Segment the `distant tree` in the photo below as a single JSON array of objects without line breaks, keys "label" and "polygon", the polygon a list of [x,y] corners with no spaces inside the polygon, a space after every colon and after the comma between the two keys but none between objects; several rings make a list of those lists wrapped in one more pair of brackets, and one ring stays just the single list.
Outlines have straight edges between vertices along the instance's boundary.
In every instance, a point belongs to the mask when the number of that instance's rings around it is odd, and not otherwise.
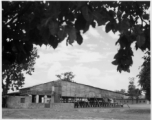
[{"label": "distant tree", "polygon": [[141,90],[137,88],[136,87],[134,84],[134,78],[132,77],[133,78],[128,78],[130,79],[128,89],[128,94],[132,100],[133,103],[133,99],[136,99],[136,103],[138,103],[139,97],[141,94]]},{"label": "distant tree", "polygon": [[117,90],[115,91],[121,93],[125,94],[126,93],[125,89],[120,89],[122,90]]},{"label": "distant tree", "polygon": [[14,89],[18,90],[24,83],[25,77],[24,78],[24,73],[22,72],[26,72],[26,74],[32,75],[32,72],[34,72],[34,66],[36,58],[40,57],[37,54],[37,50],[35,47],[31,53],[30,60],[28,63],[24,64],[19,64],[15,63],[4,67],[8,68],[3,71],[2,72],[2,94],[3,96],[7,94],[10,89],[14,91]]},{"label": "distant tree", "polygon": [[75,77],[72,72],[66,72],[64,73],[60,74],[62,75],[56,75],[59,79],[60,80],[68,81],[73,82],[74,82],[73,79]]},{"label": "distant tree", "polygon": [[120,92],[121,93],[125,93],[126,92],[125,89],[121,89]]},{"label": "distant tree", "polygon": [[136,88],[134,84],[134,78],[133,77],[128,79],[131,81],[129,81],[128,92],[129,97],[132,99],[132,103],[135,96],[135,90]]},{"label": "distant tree", "polygon": [[150,56],[150,52],[146,52],[149,54],[144,57],[142,58],[144,58],[144,62],[141,67],[141,70],[138,76],[137,74],[138,79],[139,77],[139,83],[141,86],[143,91],[146,92],[146,100],[147,98],[150,102],[151,101],[150,97],[151,99],[151,77],[150,73],[151,75],[150,62],[150,58],[151,60]]},{"label": "distant tree", "polygon": [[136,87],[135,91],[136,103],[138,103],[139,97],[140,95],[141,97],[141,90],[137,88]]}]

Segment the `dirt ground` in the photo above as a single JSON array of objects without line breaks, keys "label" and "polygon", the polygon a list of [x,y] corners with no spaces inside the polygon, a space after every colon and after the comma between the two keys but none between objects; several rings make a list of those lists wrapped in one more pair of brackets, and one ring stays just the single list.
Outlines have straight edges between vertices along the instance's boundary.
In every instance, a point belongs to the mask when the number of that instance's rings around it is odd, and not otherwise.
[{"label": "dirt ground", "polygon": [[151,109],[149,104],[145,104],[147,105],[130,105],[129,104],[130,108],[126,105],[125,104],[123,108],[75,108],[72,110],[60,111],[59,109],[58,111],[52,110],[48,108],[42,109],[2,109],[2,118],[5,119],[44,119],[90,119],[109,120],[150,120],[150,113]]}]

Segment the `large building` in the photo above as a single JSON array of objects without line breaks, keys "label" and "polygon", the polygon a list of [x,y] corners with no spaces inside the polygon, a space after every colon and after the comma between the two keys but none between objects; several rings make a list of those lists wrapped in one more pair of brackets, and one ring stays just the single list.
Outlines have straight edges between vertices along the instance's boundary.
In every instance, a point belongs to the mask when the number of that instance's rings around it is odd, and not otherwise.
[{"label": "large building", "polygon": [[124,94],[123,94],[116,92],[95,87],[78,83],[74,82],[72,82],[61,80],[57,80],[59,81],[53,81],[37,85],[30,87],[19,89],[21,90],[17,93],[9,94],[10,96],[7,103],[9,107],[16,105],[14,106],[18,107],[22,107],[23,106],[27,108],[29,107],[36,106],[41,106],[41,107],[49,105],[55,103],[75,103],[76,101],[80,101],[99,102],[109,102],[113,103],[114,102],[118,99],[122,99],[124,98]]},{"label": "large building", "polygon": [[32,97],[32,102],[44,102],[44,98],[45,99],[53,97],[55,98],[49,99],[54,101],[51,101],[56,103],[60,102],[69,102],[71,99],[71,102],[76,99],[80,99],[91,98],[101,99],[101,98],[105,100],[108,99],[114,99],[112,100],[119,99],[123,99],[124,97],[124,95],[120,93],[115,92],[108,90],[103,89],[82,84],[78,83],[65,81],[61,80],[57,80],[59,81],[54,81],[42,84],[41,84],[34,86],[26,88],[20,90],[20,94],[23,95],[31,95]]}]

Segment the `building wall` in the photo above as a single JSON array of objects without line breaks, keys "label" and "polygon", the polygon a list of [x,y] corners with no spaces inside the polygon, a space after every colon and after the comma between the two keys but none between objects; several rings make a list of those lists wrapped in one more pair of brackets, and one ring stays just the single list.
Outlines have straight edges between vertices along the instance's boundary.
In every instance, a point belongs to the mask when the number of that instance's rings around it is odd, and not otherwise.
[{"label": "building wall", "polygon": [[[32,99],[31,96],[9,96],[7,100],[7,108],[11,108],[15,109],[22,108],[29,108],[34,109],[45,108],[46,104],[44,103],[32,103]],[[49,103],[49,107],[48,108],[55,110],[61,111],[70,110],[74,108],[74,104],[72,103]],[[24,103],[21,103],[21,98],[24,98],[25,99]]]},{"label": "building wall", "polygon": [[[32,98],[33,97],[27,96],[9,96],[7,99],[7,107],[10,108],[29,108],[27,107],[31,104]],[[21,99],[23,98],[25,100],[24,103],[21,103]]]},{"label": "building wall", "polygon": [[[9,96],[7,99],[7,107],[10,108],[15,108],[13,109],[22,108],[44,108],[45,104],[46,103],[32,103],[32,97],[30,96]],[[24,103],[21,103],[21,98],[24,98],[25,99]]]},{"label": "building wall", "polygon": [[45,103],[33,103],[29,104],[28,108],[35,109],[36,107],[36,109],[40,108],[44,108],[45,107]]}]

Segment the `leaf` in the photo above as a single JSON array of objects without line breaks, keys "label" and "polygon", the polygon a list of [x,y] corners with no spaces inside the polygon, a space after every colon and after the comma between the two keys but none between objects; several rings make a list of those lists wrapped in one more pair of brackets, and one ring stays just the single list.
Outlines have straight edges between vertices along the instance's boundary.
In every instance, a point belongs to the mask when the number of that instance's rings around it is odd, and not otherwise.
[{"label": "leaf", "polygon": [[138,35],[137,38],[137,43],[138,47],[142,47],[144,45],[145,41],[145,37],[142,35]]},{"label": "leaf", "polygon": [[71,43],[75,42],[73,41],[77,39],[76,33],[76,29],[74,27],[70,27],[72,28],[69,28],[68,32],[69,38],[68,36],[69,44],[73,44]]},{"label": "leaf", "polygon": [[85,28],[83,29],[83,33],[87,32],[89,29],[90,23],[87,22]]},{"label": "leaf", "polygon": [[114,60],[115,59],[119,58],[119,54],[118,53],[114,56]]},{"label": "leaf", "polygon": [[111,22],[110,22],[106,25],[105,30],[107,34],[111,29]]},{"label": "leaf", "polygon": [[114,65],[118,65],[118,61],[116,60],[111,63]]},{"label": "leaf", "polygon": [[130,69],[128,68],[126,71],[130,73]]},{"label": "leaf", "polygon": [[74,14],[72,13],[67,13],[69,14],[65,15],[65,19],[68,19],[70,21],[74,21]]},{"label": "leaf", "polygon": [[57,38],[51,35],[50,36],[49,41],[48,41],[51,46],[55,49],[58,45],[58,43]]},{"label": "leaf", "polygon": [[103,17],[98,11],[94,11],[92,14],[94,19],[97,21],[98,25],[98,26],[103,25],[107,22],[103,19]]},{"label": "leaf", "polygon": [[134,32],[136,35],[143,34],[143,32],[141,28],[141,25],[136,25],[134,28]]},{"label": "leaf", "polygon": [[121,23],[121,28],[120,28],[122,32],[127,32],[130,27],[130,23],[128,18],[127,18],[123,19],[123,21]]},{"label": "leaf", "polygon": [[93,20],[91,24],[94,29],[96,26],[96,24]]},{"label": "leaf", "polygon": [[83,30],[85,27],[87,22],[84,18],[82,14],[80,14],[75,22],[75,27],[79,32],[79,30]]},{"label": "leaf", "polygon": [[82,36],[81,36],[80,32],[77,32],[77,42],[80,46],[82,44],[83,40]]},{"label": "leaf", "polygon": [[149,20],[149,14],[144,14],[143,17],[144,19]]},{"label": "leaf", "polygon": [[109,10],[111,11],[108,11],[108,14],[113,18],[115,16],[115,12],[113,10]]},{"label": "leaf", "polygon": [[136,41],[135,47],[137,51],[138,50],[138,46]]},{"label": "leaf", "polygon": [[59,27],[58,22],[54,21],[51,21],[49,24],[49,30],[52,35],[56,35],[59,29]]},{"label": "leaf", "polygon": [[60,40],[65,40],[63,39],[67,36],[67,32],[66,27],[63,27],[61,31],[60,29],[57,34]]},{"label": "leaf", "polygon": [[[40,30],[40,34],[42,37],[43,41],[44,42],[47,42],[49,39],[50,35],[49,28],[44,26],[39,26],[38,29]],[[42,41],[37,41],[39,42],[36,41],[39,45]],[[43,44],[45,43],[42,43],[42,45]]]},{"label": "leaf", "polygon": [[121,74],[122,69],[119,65],[117,68],[117,72],[118,70]]},{"label": "leaf", "polygon": [[125,65],[130,65],[128,66],[132,65],[133,62],[131,57],[130,57],[127,59],[122,61],[122,64]]},{"label": "leaf", "polygon": [[118,29],[118,24],[117,24],[115,19],[111,21],[112,23],[111,24],[111,28],[114,34],[115,33],[116,33]]},{"label": "leaf", "polygon": [[91,21],[92,19],[92,15],[88,12],[90,12],[88,7],[87,6],[83,6],[85,7],[82,7],[82,14],[84,17],[86,21]]}]

